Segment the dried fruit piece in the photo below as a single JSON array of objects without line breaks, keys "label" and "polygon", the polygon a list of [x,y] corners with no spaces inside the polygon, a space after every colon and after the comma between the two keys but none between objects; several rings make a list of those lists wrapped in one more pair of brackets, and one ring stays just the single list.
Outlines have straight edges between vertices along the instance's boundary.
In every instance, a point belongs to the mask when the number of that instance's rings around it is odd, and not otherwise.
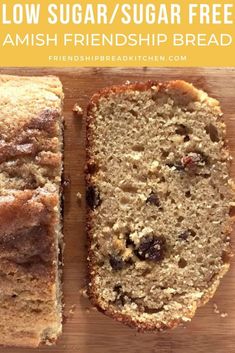
[{"label": "dried fruit piece", "polygon": [[136,117],[138,117],[138,111],[137,111],[133,109],[132,109],[128,112],[131,114]]},{"label": "dried fruit piece", "polygon": [[189,190],[185,192],[185,195],[188,199],[191,195],[191,194],[190,190]]},{"label": "dried fruit piece", "polygon": [[155,192],[151,192],[149,196],[146,201],[146,203],[153,204],[151,205],[156,205],[158,208],[160,205],[160,201],[158,196]]},{"label": "dried fruit piece", "polygon": [[126,236],[126,244],[127,248],[129,246],[135,246],[135,245],[134,241],[130,238],[130,233],[127,233]]},{"label": "dried fruit piece", "polygon": [[98,207],[101,203],[100,195],[99,192],[96,187],[93,186],[89,186],[86,191],[86,201],[88,206],[93,210]]},{"label": "dried fruit piece", "polygon": [[187,135],[188,135],[190,131],[188,127],[182,124],[179,124],[176,129],[175,132],[177,134],[182,136]]},{"label": "dried fruit piece", "polygon": [[190,139],[189,135],[186,135],[184,138],[184,142],[186,142],[190,141]]},{"label": "dried fruit piece", "polygon": [[187,262],[184,258],[180,258],[179,262],[178,263],[179,268],[185,268],[187,266]]},{"label": "dried fruit piece", "polygon": [[194,168],[198,166],[204,166],[206,161],[204,156],[201,153],[191,152],[190,153],[182,157],[181,162],[181,163],[184,168]]},{"label": "dried fruit piece", "polygon": [[120,257],[116,257],[112,255],[110,255],[109,262],[113,270],[120,270],[124,268],[125,267],[125,263]]},{"label": "dried fruit piece", "polygon": [[160,261],[164,259],[166,248],[166,241],[164,237],[162,236],[146,236],[141,239],[141,241],[136,253],[140,260],[147,260]]},{"label": "dried fruit piece", "polygon": [[127,260],[124,260],[119,256],[110,255],[109,260],[109,262],[113,270],[120,270],[128,266],[129,265],[133,264],[133,262],[131,258]]},{"label": "dried fruit piece", "polygon": [[122,289],[122,285],[120,284],[116,284],[113,289],[113,290],[119,294],[121,293]]},{"label": "dried fruit piece", "polygon": [[211,124],[207,125],[205,129],[207,134],[209,134],[210,138],[212,142],[219,142],[220,139],[219,138],[218,130],[217,129],[214,125],[210,123]]}]

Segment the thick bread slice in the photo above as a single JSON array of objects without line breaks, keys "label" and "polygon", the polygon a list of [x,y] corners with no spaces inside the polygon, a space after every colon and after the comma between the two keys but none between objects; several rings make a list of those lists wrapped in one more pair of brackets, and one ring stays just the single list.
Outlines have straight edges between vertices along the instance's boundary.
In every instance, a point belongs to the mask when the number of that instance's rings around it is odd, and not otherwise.
[{"label": "thick bread slice", "polygon": [[225,145],[225,126],[218,101],[184,81],[172,81],[167,83],[152,82],[131,84],[104,89],[92,97],[88,110],[87,127],[87,196],[88,210],[87,229],[89,240],[89,271],[90,277],[89,292],[92,303],[106,314],[124,323],[144,330],[160,330],[173,327],[192,318],[198,306],[207,302],[213,295],[222,277],[228,271],[231,254],[229,235],[231,231],[232,219],[229,214],[234,202],[234,188],[229,176],[230,155]]},{"label": "thick bread slice", "polygon": [[62,103],[63,99],[62,86],[58,78],[54,77],[21,77],[1,75],[0,80],[0,228],[0,312],[1,319],[0,326],[0,344],[7,345],[36,347],[43,342],[53,342],[61,332],[62,326],[62,314],[59,261],[60,247],[62,242],[61,223],[60,197],[62,166],[62,127],[63,123],[62,114]]}]

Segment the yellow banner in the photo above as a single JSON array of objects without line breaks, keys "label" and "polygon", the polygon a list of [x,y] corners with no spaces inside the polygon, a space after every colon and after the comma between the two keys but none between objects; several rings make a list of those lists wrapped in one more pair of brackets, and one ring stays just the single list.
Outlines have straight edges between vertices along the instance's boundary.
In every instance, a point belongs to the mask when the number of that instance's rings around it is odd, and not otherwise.
[{"label": "yellow banner", "polygon": [[157,1],[135,0],[114,1],[110,0],[76,1],[30,1],[11,0],[0,5],[0,30],[1,66],[137,66],[234,66],[235,40],[234,34],[235,8],[234,1],[194,1],[182,0],[161,2]]}]

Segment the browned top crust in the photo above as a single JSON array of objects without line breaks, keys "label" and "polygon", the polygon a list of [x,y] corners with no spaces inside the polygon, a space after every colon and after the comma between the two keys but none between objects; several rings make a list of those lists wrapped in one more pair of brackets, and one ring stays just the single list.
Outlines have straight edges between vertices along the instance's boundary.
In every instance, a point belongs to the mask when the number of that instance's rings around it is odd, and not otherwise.
[{"label": "browned top crust", "polygon": [[60,183],[61,165],[62,158],[61,151],[62,139],[61,132],[62,124],[61,113],[62,107],[61,100],[63,97],[62,89],[60,81],[55,77],[35,77],[35,78],[8,76],[4,75],[0,77],[0,130],[1,134],[0,145],[0,185],[1,189],[33,189],[37,187],[42,187],[46,182]]},{"label": "browned top crust", "polygon": [[59,292],[58,265],[58,256],[61,233],[60,218],[60,191],[62,167],[62,103],[63,97],[62,86],[58,78],[52,76],[44,77],[24,77],[0,75],[0,276],[0,314],[1,318],[0,331],[0,344],[27,346],[36,346],[42,341],[48,339],[54,340],[61,330],[61,318]]},{"label": "browned top crust", "polygon": [[218,101],[214,99],[209,97],[206,93],[197,89],[191,84],[187,82],[180,80],[171,81],[167,82],[159,82],[154,80],[150,80],[146,82],[139,82],[131,83],[120,85],[116,85],[102,89],[93,95],[88,106],[88,114],[89,116],[93,107],[99,104],[99,100],[103,97],[107,97],[113,94],[120,94],[133,91],[145,91],[149,89],[156,89],[156,93],[159,95],[167,93],[170,97],[174,97],[174,101],[176,98],[176,104],[186,105],[192,101],[201,101],[207,99],[209,104],[214,105],[219,105]]}]

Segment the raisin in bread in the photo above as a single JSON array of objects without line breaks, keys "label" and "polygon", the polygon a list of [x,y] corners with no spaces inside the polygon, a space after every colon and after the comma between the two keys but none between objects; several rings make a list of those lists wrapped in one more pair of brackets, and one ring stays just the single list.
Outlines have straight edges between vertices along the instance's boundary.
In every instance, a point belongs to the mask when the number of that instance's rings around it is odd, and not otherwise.
[{"label": "raisin in bread", "polygon": [[62,326],[62,313],[60,281],[60,247],[62,242],[61,225],[60,198],[62,163],[62,106],[63,96],[61,82],[55,77],[21,77],[0,75],[0,226],[0,318],[0,344],[7,345],[36,347],[43,342],[53,342],[61,332]]},{"label": "raisin in bread", "polygon": [[225,126],[218,101],[209,97],[206,93],[183,81],[172,81],[167,83],[154,82],[130,84],[106,88],[92,97],[88,110],[87,127],[87,174],[86,172],[88,214],[87,227],[89,242],[89,272],[90,276],[89,293],[92,303],[106,314],[124,323],[145,330],[160,330],[173,327],[192,318],[198,306],[207,302],[213,295],[222,277],[228,269],[231,252],[229,239],[232,223],[229,213],[234,201],[234,188],[229,176],[230,155],[225,145]]}]

